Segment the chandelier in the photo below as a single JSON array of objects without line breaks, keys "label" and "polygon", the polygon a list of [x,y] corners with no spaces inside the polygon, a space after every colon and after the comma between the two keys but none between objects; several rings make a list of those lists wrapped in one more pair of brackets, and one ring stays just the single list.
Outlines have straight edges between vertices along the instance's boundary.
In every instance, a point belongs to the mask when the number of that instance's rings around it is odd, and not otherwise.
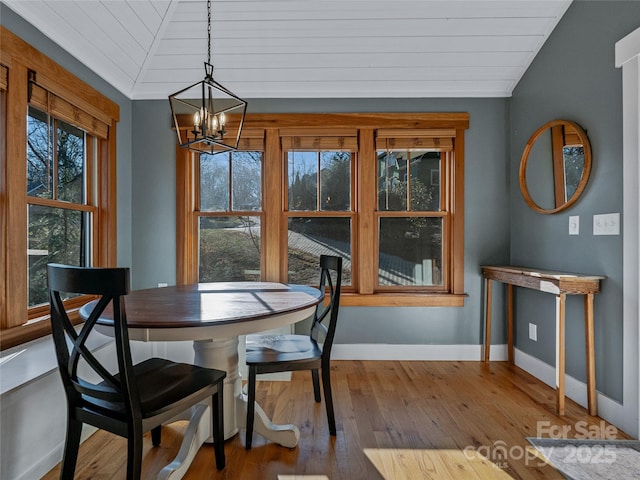
[{"label": "chandelier", "polygon": [[211,154],[229,150],[237,150],[245,116],[247,103],[213,79],[213,66],[211,62],[211,0],[207,0],[207,27],[208,41],[207,60],[204,64],[205,75],[203,80],[187,87],[169,96],[174,128],[177,133],[179,146],[199,152]]}]

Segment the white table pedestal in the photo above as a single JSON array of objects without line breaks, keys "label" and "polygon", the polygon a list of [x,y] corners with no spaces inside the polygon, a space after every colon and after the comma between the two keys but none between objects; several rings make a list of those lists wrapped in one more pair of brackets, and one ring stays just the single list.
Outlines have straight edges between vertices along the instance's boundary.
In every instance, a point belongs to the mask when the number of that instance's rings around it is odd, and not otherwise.
[{"label": "white table pedestal", "polygon": [[[239,373],[238,358],[238,337],[194,340],[195,364],[202,366],[227,371],[227,376],[224,382],[224,414],[225,440],[234,436],[246,425],[247,403],[246,397],[242,392],[242,379]],[[183,477],[200,447],[203,443],[212,441],[211,430],[212,421],[210,405],[201,404],[186,412],[180,419],[189,419],[189,425],[186,431],[177,457],[159,473],[158,480],[177,480]],[[294,425],[277,425],[272,423],[260,406],[256,402],[255,413],[254,431],[274,442],[282,446],[293,448],[299,443],[299,428]]]}]

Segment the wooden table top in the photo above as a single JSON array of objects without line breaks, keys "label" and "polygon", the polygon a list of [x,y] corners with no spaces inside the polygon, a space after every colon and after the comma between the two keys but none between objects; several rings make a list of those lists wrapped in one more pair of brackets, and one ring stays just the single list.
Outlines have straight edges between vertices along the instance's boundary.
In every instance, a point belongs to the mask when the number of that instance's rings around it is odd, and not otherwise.
[{"label": "wooden table top", "polygon": [[[207,327],[251,321],[295,312],[315,306],[325,297],[317,288],[299,285],[264,282],[216,282],[174,286],[132,291],[124,298],[127,316],[127,322],[130,329],[159,329],[193,327]],[[109,310],[105,312],[98,323],[107,326],[112,326]],[[80,314],[85,319],[91,307],[91,303],[81,307]]]},{"label": "wooden table top", "polygon": [[589,293],[598,293],[600,289],[600,281],[607,278],[603,276],[545,270],[524,267],[512,266],[483,266],[481,267],[484,278],[500,281],[518,286],[554,293],[582,294]]}]

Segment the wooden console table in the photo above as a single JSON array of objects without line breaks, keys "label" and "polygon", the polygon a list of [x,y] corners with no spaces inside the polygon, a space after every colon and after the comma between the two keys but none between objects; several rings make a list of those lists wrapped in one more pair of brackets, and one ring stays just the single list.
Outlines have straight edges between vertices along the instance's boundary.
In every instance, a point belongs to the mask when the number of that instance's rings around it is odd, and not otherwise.
[{"label": "wooden console table", "polygon": [[594,336],[594,295],[600,291],[600,281],[607,277],[549,271],[511,266],[482,266],[482,274],[486,283],[485,339],[484,362],[490,362],[492,279],[507,284],[507,319],[508,359],[510,363],[514,364],[513,339],[513,285],[553,294],[556,298],[556,382],[558,413],[564,416],[565,404],[565,309],[566,295],[579,294],[584,296],[586,358],[588,410],[590,415],[597,415],[595,379]]}]

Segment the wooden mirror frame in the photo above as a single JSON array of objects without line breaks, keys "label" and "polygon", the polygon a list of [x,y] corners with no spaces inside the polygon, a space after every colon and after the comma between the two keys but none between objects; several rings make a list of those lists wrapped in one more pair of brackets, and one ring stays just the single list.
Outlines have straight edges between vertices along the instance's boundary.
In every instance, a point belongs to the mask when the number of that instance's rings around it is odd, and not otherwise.
[{"label": "wooden mirror frame", "polygon": [[[591,152],[591,147],[585,131],[579,125],[574,122],[563,120],[554,120],[546,123],[533,133],[526,145],[521,158],[519,172],[519,179],[520,189],[524,199],[530,208],[539,213],[544,214],[552,214],[565,210],[575,203],[583,192],[589,177],[592,163]],[[569,127],[575,130],[578,139],[583,146],[584,154],[584,166],[581,178],[575,191],[569,200],[559,202],[559,191],[564,192],[564,186],[563,182],[559,181],[558,176],[554,175],[555,207],[551,209],[546,209],[539,206],[532,198],[526,184],[526,171],[527,165],[531,151],[538,137],[549,129],[557,128],[558,127]],[[558,169],[564,171],[563,165],[561,164],[562,156],[553,155],[554,173]],[[553,147],[562,149],[565,146],[561,144],[558,145],[554,142]]]}]

